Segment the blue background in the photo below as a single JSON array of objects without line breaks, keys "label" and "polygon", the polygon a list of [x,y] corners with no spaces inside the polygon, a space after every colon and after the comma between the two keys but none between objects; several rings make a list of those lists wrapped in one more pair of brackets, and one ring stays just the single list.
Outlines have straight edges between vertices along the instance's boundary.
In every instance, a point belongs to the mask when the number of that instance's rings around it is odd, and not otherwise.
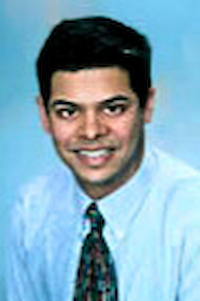
[{"label": "blue background", "polygon": [[9,221],[8,217],[9,207],[15,199],[17,190],[22,183],[47,170],[58,161],[55,155],[49,138],[43,134],[38,117],[35,101],[38,91],[34,65],[38,52],[51,28],[56,22],[64,18],[78,17],[89,15],[104,15],[116,18],[134,27],[147,34],[153,46],[153,77],[154,85],[157,89],[157,105],[152,125],[148,126],[147,131],[150,138],[158,145],[184,160],[200,170],[200,119],[199,115],[200,107],[200,5],[199,0],[165,0],[159,1],[139,0],[78,0],[74,1],[64,0],[37,0],[33,1],[21,0],[2,0],[0,10],[0,35],[1,39],[0,48],[0,149],[1,153],[0,170],[1,183],[0,192],[0,300],[5,301],[5,290],[4,286],[6,249],[5,244],[6,232]]}]

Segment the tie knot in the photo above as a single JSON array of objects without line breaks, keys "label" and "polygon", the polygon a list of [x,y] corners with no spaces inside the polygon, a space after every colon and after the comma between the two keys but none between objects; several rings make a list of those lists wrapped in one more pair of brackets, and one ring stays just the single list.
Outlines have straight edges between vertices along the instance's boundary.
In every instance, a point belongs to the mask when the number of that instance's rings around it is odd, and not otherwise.
[{"label": "tie knot", "polygon": [[86,215],[89,219],[91,223],[91,231],[94,231],[99,233],[100,235],[102,232],[102,231],[104,224],[105,223],[103,218],[97,207],[96,203],[92,203],[88,208],[86,212]]}]

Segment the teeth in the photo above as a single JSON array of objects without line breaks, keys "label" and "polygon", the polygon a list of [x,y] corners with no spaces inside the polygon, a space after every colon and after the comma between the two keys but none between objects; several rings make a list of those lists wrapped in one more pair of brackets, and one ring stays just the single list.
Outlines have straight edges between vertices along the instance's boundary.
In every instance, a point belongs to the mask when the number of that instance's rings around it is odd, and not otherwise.
[{"label": "teeth", "polygon": [[99,150],[83,150],[79,152],[81,155],[87,156],[93,158],[95,158],[106,155],[110,152],[106,149],[101,149]]}]

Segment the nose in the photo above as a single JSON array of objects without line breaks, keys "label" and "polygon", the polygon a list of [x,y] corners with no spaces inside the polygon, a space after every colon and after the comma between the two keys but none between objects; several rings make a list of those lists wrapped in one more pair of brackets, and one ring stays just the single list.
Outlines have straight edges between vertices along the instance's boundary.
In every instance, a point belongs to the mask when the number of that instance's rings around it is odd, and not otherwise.
[{"label": "nose", "polygon": [[83,138],[89,140],[94,140],[100,137],[105,135],[107,132],[107,127],[104,121],[100,119],[102,118],[101,117],[98,113],[92,112],[88,112],[85,116],[80,127],[81,127],[81,133]]}]

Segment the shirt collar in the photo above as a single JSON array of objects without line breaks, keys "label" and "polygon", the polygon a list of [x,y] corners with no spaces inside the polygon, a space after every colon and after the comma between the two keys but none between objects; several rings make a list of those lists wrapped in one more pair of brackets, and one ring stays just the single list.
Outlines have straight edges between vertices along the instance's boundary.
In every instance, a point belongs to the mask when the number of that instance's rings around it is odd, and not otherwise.
[{"label": "shirt collar", "polygon": [[[105,220],[107,228],[108,226],[114,234],[117,240],[121,240],[124,236],[129,227],[129,223],[136,218],[142,207],[145,201],[150,188],[152,184],[153,157],[151,155],[150,147],[146,147],[144,156],[141,164],[138,170],[134,175],[128,182],[111,194],[101,199],[98,203],[98,207]],[[89,196],[85,194],[80,187],[78,189],[79,209],[84,220],[84,215],[87,208],[93,201]]]}]

